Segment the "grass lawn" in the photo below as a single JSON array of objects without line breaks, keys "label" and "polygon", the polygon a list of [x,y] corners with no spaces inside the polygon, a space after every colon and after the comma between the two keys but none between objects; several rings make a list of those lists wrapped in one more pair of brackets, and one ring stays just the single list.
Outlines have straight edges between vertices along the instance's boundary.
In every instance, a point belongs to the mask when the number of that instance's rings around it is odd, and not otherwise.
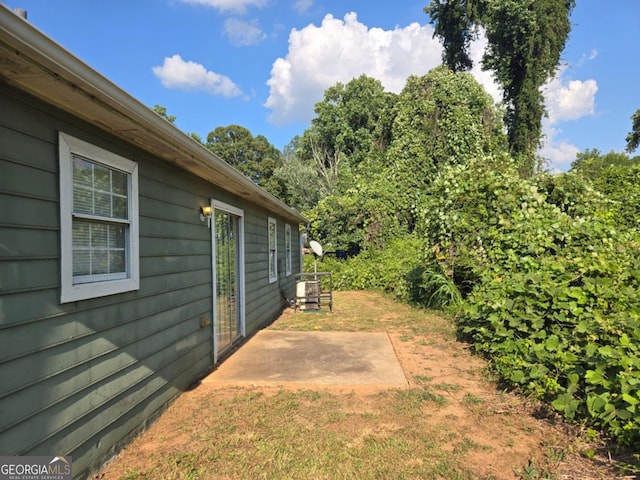
[{"label": "grass lawn", "polygon": [[456,341],[453,322],[426,311],[396,303],[377,292],[334,292],[334,312],[286,312],[268,328],[274,330],[387,332],[409,384],[403,388],[333,385],[299,387],[294,385],[270,386],[202,384],[180,396],[146,432],[135,440],[95,478],[100,479],[438,479],[576,479],[624,478],[617,463],[610,459],[604,445],[586,437],[578,427],[566,425],[540,403],[500,390],[487,372],[485,361],[471,354],[467,346]]}]

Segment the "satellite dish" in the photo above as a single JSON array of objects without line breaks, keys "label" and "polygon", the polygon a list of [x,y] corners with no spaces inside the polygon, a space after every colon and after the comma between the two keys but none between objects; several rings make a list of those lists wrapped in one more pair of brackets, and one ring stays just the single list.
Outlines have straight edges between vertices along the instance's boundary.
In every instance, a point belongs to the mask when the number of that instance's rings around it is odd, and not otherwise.
[{"label": "satellite dish", "polygon": [[323,255],[323,251],[322,247],[320,243],[312,240],[309,243],[310,246],[315,255],[314,256],[314,272],[317,272],[317,257]]},{"label": "satellite dish", "polygon": [[322,256],[323,254],[323,250],[321,244],[316,241],[313,240],[309,242],[309,244],[314,253],[318,256]]}]

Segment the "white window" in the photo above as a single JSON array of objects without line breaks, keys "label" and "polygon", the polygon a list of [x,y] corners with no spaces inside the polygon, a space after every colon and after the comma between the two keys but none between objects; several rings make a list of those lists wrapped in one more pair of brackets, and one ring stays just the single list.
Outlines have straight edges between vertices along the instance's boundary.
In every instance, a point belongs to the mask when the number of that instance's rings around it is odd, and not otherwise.
[{"label": "white window", "polygon": [[139,289],[138,230],[138,185],[137,164],[120,156],[61,132],[59,138],[61,237],[61,303],[114,294]]},{"label": "white window", "polygon": [[278,273],[277,264],[277,224],[274,218],[268,217],[268,233],[269,255],[269,282],[271,283],[277,280]]},{"label": "white window", "polygon": [[291,275],[292,271],[292,261],[291,238],[291,227],[289,224],[285,224],[285,268],[287,276]]}]

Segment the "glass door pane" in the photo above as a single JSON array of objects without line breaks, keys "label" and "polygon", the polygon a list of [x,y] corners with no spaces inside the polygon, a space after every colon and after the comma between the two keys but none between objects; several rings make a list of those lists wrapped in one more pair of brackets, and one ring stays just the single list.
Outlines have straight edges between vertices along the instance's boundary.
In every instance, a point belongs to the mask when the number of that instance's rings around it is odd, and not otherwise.
[{"label": "glass door pane", "polygon": [[230,347],[239,334],[239,320],[237,300],[238,286],[238,267],[237,244],[238,240],[237,229],[238,218],[233,215],[222,211],[215,211],[216,258],[216,316],[218,353]]}]

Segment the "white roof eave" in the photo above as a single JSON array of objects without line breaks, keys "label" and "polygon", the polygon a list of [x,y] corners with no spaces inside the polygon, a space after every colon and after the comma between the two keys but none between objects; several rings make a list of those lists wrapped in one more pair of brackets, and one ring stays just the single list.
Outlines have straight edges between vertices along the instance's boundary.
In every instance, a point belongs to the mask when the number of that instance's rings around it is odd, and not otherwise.
[{"label": "white roof eave", "polygon": [[229,192],[259,205],[296,223],[307,223],[306,218],[254,183],[207,149],[53,41],[6,7],[0,4],[0,79],[82,119],[175,165],[196,175]]}]

